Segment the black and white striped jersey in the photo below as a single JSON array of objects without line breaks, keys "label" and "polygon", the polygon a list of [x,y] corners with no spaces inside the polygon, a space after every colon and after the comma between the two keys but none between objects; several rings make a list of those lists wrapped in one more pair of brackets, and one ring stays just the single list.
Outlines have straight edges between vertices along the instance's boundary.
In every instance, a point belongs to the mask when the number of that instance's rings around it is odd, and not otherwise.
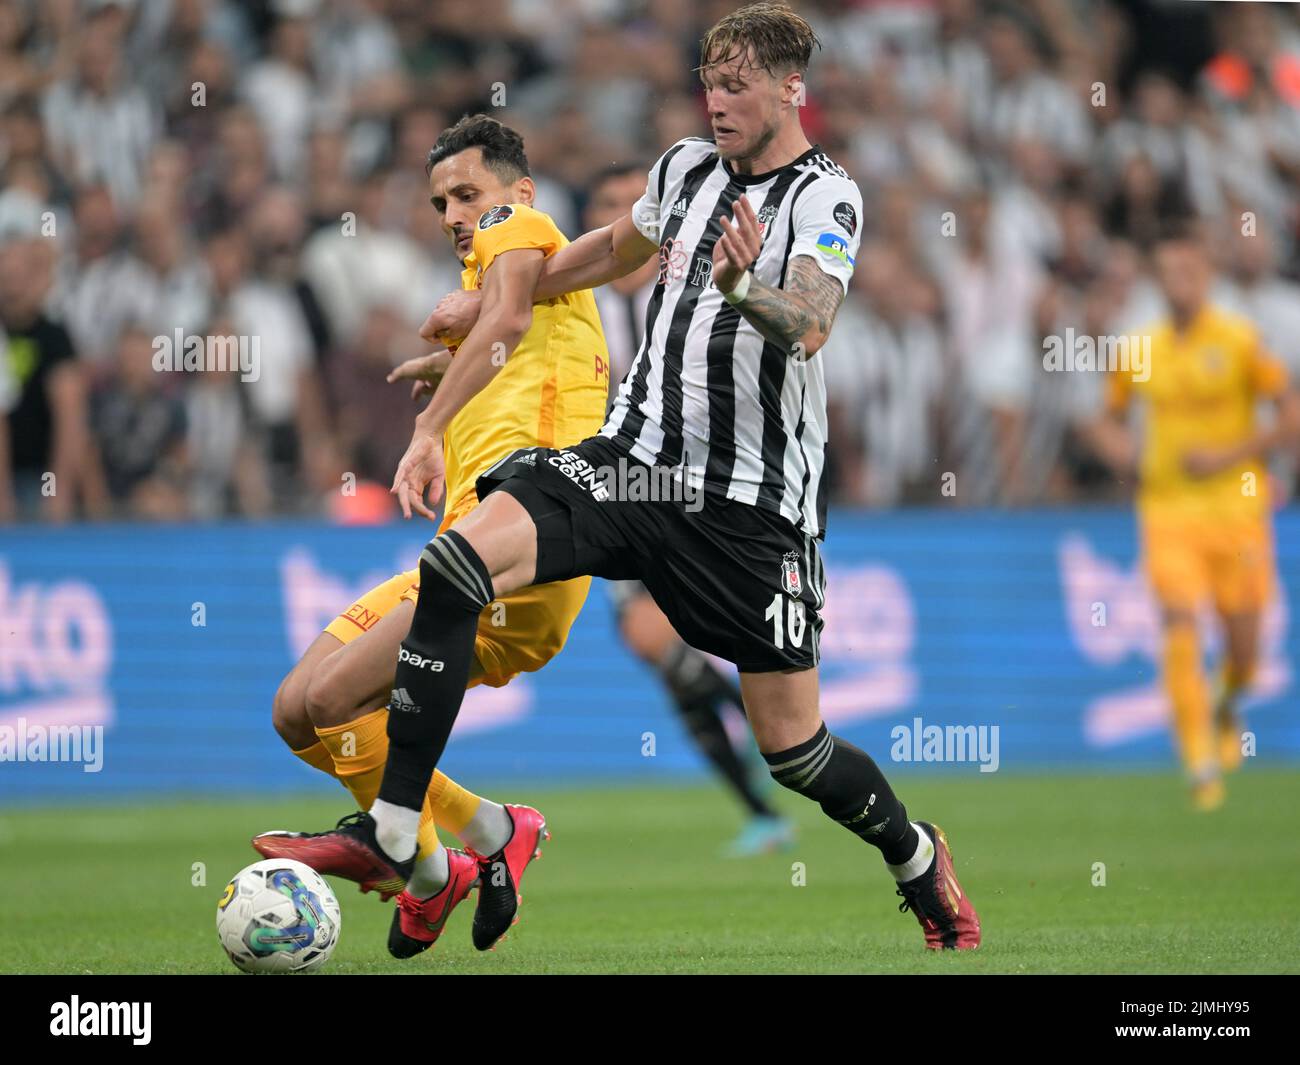
[{"label": "black and white striped jersey", "polygon": [[602,431],[645,463],[679,468],[708,495],[741,501],[781,514],[804,532],[821,537],[825,522],[826,389],[820,354],[803,360],[764,338],[711,284],[713,246],[721,234],[719,216],[731,217],[733,201],[747,195],[763,228],[763,247],[751,271],[762,282],[782,288],[791,258],[805,254],[847,288],[861,236],[862,200],[855,182],[816,145],[782,169],[759,175],[735,174],[709,139],[687,138],[673,145],[650,169],[646,191],[631,212],[637,230],[660,246],[660,272],[646,311],[644,338]]}]

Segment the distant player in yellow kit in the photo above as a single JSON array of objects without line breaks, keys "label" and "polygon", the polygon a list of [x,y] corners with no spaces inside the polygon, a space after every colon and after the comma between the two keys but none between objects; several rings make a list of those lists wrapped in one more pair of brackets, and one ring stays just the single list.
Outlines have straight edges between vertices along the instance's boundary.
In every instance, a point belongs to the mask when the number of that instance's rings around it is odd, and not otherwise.
[{"label": "distant player in yellow kit", "polygon": [[[1256,667],[1262,616],[1275,586],[1274,546],[1265,459],[1270,450],[1294,441],[1300,431],[1300,404],[1287,387],[1285,368],[1265,350],[1252,323],[1207,302],[1213,271],[1201,236],[1186,224],[1177,224],[1155,245],[1154,265],[1170,314],[1149,331],[1150,363],[1144,374],[1121,370],[1110,374],[1105,413],[1091,433],[1100,453],[1118,471],[1138,472],[1137,502],[1143,560],[1149,584],[1160,606],[1163,631],[1163,676],[1181,754],[1197,809],[1214,809],[1224,800],[1223,772],[1240,766],[1242,737],[1237,704]],[[1225,654],[1213,692],[1205,674],[1196,617],[1205,602],[1212,602],[1224,630]],[[1134,398],[1142,401],[1145,419],[1140,450],[1126,427],[1129,404]],[[1256,408],[1261,399],[1276,403],[1277,417],[1269,429],[1257,425]]]},{"label": "distant player in yellow kit", "polygon": [[[482,291],[477,323],[460,350],[479,349],[489,337],[491,354],[449,373],[453,355],[443,351],[402,365],[389,379],[416,379],[418,392],[449,388],[471,397],[444,431],[447,506],[440,530],[453,525],[477,504],[475,479],[503,456],[521,447],[570,445],[596,433],[605,419],[609,360],[594,299],[589,289],[532,304],[532,293],[544,259],[569,243],[550,218],[532,207],[534,189],[520,135],[488,116],[467,116],[440,135],[428,159],[430,198],[463,266],[462,288]],[[394,665],[410,624],[419,585],[418,567],[375,587],[330,624],[311,646],[277,691],[273,714],[276,730],[301,760],[338,778],[366,811],[378,795],[386,760],[388,715],[410,708],[402,691],[393,691]],[[526,806],[502,806],[474,795],[439,773],[430,784],[423,810],[416,875],[400,894],[389,935],[389,952],[407,958],[434,944],[452,908],[498,863],[505,863],[516,885],[546,828],[540,813]],[[537,670],[559,653],[588,593],[590,577],[522,589],[491,603],[480,618],[470,683],[502,686],[521,672]],[[479,950],[493,946],[515,918],[517,899],[496,896],[486,907],[482,891],[472,933]],[[293,858],[297,833],[264,833],[252,843],[265,856]],[[434,824],[459,836],[471,852],[449,851],[439,843]],[[397,888],[375,877],[361,884],[388,898]],[[441,332],[436,311],[423,333]]]}]

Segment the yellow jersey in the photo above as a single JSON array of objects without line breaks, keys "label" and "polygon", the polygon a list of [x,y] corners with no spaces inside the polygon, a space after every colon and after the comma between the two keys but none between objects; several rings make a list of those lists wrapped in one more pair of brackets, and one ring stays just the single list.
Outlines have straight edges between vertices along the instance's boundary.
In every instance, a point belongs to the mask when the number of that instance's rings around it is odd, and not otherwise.
[{"label": "yellow jersey", "polygon": [[[566,447],[595,434],[604,422],[608,391],[609,357],[593,294],[589,289],[534,303],[532,324],[492,381],[463,407],[443,435],[447,506],[442,528],[446,528],[476,504],[476,478],[507,453],[527,446]],[[481,214],[462,276],[463,288],[477,290],[496,256],[510,250],[538,248],[548,257],[569,243],[549,216],[522,203],[496,206]]]},{"label": "yellow jersey", "polygon": [[1125,370],[1110,374],[1106,405],[1111,412],[1124,411],[1134,396],[1144,400],[1145,414],[1139,473],[1138,511],[1166,516],[1244,518],[1264,515],[1268,508],[1266,472],[1261,462],[1251,457],[1208,477],[1192,477],[1183,466],[1184,456],[1191,450],[1225,448],[1245,442],[1256,430],[1255,406],[1261,397],[1278,396],[1286,387],[1286,373],[1282,364],[1264,349],[1257,329],[1245,319],[1206,304],[1181,334],[1167,318],[1146,332],[1149,348],[1148,372],[1141,381]]}]

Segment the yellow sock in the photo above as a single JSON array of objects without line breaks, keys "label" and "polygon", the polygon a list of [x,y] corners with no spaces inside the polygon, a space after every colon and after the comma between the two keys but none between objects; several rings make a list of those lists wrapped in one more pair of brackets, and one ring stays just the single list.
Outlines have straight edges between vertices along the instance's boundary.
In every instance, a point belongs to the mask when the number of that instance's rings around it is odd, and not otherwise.
[{"label": "yellow sock", "polygon": [[[309,765],[328,774],[336,779],[340,779],[333,757],[325,743],[319,739],[316,743],[309,747],[301,750],[292,750],[293,754]],[[435,850],[437,841],[435,824],[432,819],[422,813],[422,818],[417,835],[417,843],[418,853],[422,856]]]},{"label": "yellow sock", "polygon": [[1197,632],[1194,624],[1179,624],[1166,628],[1164,638],[1164,682],[1172,707],[1175,728],[1185,768],[1194,775],[1203,772],[1214,764],[1210,702],[1201,660]]},{"label": "yellow sock", "polygon": [[482,800],[478,795],[469,791],[450,778],[436,771],[428,793],[437,825],[453,833],[459,837],[476,812]]},{"label": "yellow sock", "polygon": [[324,744],[318,738],[317,742],[306,748],[299,750],[292,750],[293,754],[310,766],[338,779],[333,758]]},{"label": "yellow sock", "polygon": [[[378,796],[388,751],[387,725],[388,709],[382,707],[342,725],[316,729],[317,734],[334,763],[335,774],[354,796],[359,809],[368,810]],[[436,827],[442,827],[459,835],[476,811],[481,798],[457,784],[444,774],[435,771],[423,804],[418,832],[418,853],[421,858],[437,849]]]}]

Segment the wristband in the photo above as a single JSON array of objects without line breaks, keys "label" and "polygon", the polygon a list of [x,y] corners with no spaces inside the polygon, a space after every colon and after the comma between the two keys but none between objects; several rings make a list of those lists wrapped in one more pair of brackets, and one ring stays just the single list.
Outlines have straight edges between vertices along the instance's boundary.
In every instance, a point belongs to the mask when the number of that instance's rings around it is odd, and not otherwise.
[{"label": "wristband", "polygon": [[730,304],[739,304],[746,298],[752,278],[752,271],[746,270],[742,275],[740,279],[731,291],[723,294],[723,298]]}]

